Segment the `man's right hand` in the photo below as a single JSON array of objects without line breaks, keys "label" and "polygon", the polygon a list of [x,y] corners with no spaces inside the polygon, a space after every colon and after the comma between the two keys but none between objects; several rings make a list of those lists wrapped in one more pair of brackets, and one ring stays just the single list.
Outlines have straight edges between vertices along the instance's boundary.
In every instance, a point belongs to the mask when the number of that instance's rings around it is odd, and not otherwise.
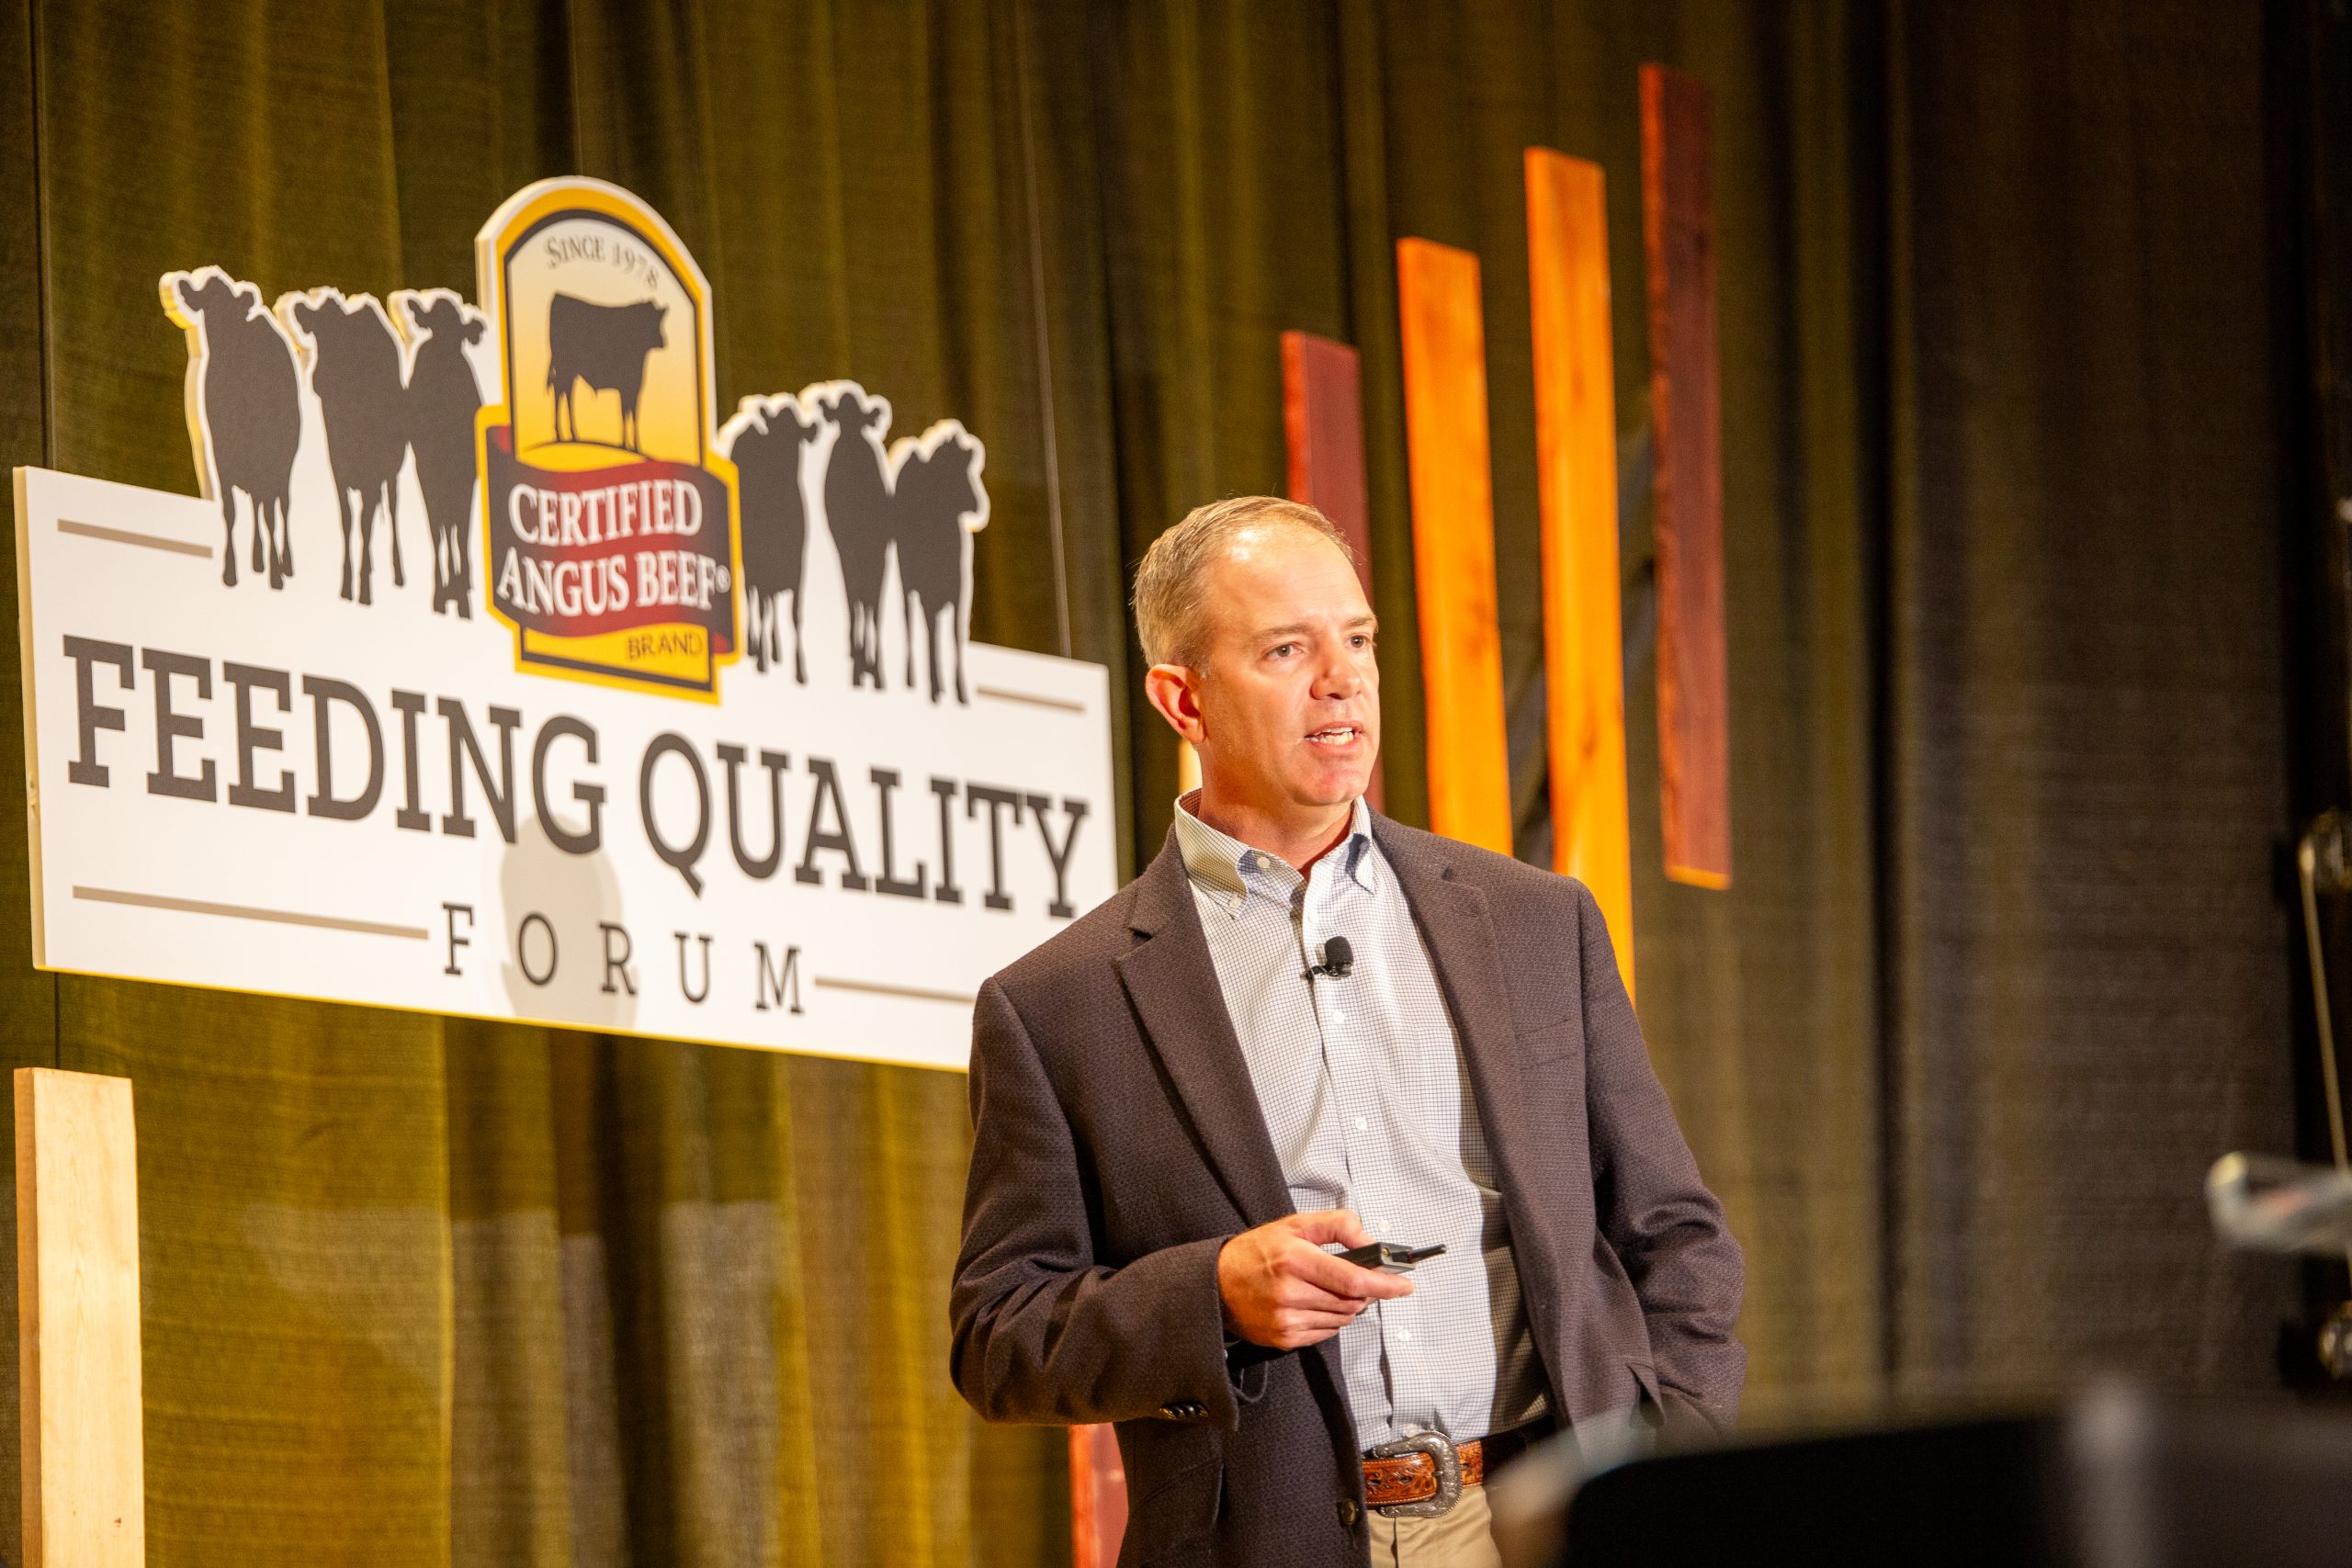
[{"label": "man's right hand", "polygon": [[1345,1209],[1291,1215],[1237,1235],[1221,1248],[1216,1265],[1226,1329],[1252,1343],[1283,1351],[1320,1342],[1347,1325],[1372,1301],[1407,1296],[1414,1289],[1411,1280],[1348,1263],[1321,1248],[1328,1242],[1353,1247],[1372,1243],[1355,1213]]}]

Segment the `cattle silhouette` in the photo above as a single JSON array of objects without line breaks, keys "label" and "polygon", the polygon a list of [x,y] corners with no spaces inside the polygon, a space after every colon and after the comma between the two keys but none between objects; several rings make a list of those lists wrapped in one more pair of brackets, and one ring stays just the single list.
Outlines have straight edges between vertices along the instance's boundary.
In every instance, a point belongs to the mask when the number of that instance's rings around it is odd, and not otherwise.
[{"label": "cattle silhouette", "polygon": [[819,402],[824,415],[839,431],[825,472],[823,493],[828,525],[840,560],[850,615],[849,636],[853,686],[867,682],[882,688],[880,620],[893,525],[889,472],[881,439],[891,415],[888,402],[847,384]]},{"label": "cattle silhouette", "polygon": [[919,440],[894,444],[893,535],[907,619],[907,686],[915,686],[915,626],[922,626],[927,649],[930,699],[936,704],[944,694],[938,635],[940,615],[945,614],[956,665],[954,688],[958,704],[969,704],[964,675],[964,654],[968,620],[972,535],[986,526],[989,504],[979,477],[984,459],[984,446],[952,419],[933,426]]},{"label": "cattle silhouette", "polygon": [[356,601],[372,604],[372,533],[379,512],[385,517],[395,586],[405,585],[397,530],[399,478],[408,447],[403,421],[402,351],[384,309],[370,296],[349,300],[331,287],[280,299],[279,313],[298,344],[307,346],[311,387],[320,402],[337,502],[344,547],[340,593],[346,601],[355,597],[353,532],[357,525]]},{"label": "cattle silhouette", "polygon": [[737,468],[741,526],[741,575],[747,638],[759,671],[780,660],[777,599],[790,594],[795,681],[807,684],[801,634],[808,521],[801,482],[803,451],[820,435],[820,422],[805,412],[798,398],[746,398],[723,432],[724,448]]},{"label": "cattle silhouette", "polygon": [[254,286],[232,279],[217,265],[166,275],[159,283],[164,309],[188,334],[190,352],[187,400],[191,427],[197,430],[202,493],[221,503],[224,522],[223,583],[233,587],[236,581],[234,528],[237,492],[246,494],[253,532],[252,571],[267,570],[273,590],[294,571],[287,524],[291,476],[301,432],[300,382],[293,346]]},{"label": "cattle silhouette", "polygon": [[487,323],[481,313],[447,289],[395,292],[390,299],[411,351],[404,393],[403,424],[426,511],[435,564],[434,612],[470,618],[473,513],[477,479],[476,416],[484,400],[466,348],[483,337]]},{"label": "cattle silhouette", "polygon": [[549,362],[548,387],[555,393],[555,440],[581,440],[573,398],[577,383],[585,382],[592,392],[610,390],[619,394],[621,415],[619,447],[640,452],[636,412],[650,353],[665,345],[664,306],[650,299],[621,306],[599,305],[558,292],[550,303],[548,329]]}]

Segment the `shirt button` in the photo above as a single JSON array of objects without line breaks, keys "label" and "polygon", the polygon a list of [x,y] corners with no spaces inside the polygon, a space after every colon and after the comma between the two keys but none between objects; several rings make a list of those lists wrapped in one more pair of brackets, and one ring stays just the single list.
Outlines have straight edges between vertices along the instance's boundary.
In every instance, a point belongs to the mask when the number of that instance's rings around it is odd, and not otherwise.
[{"label": "shirt button", "polygon": [[1359,1116],[1352,1119],[1352,1124],[1354,1129],[1361,1132],[1366,1130],[1367,1122],[1365,1118]]},{"label": "shirt button", "polygon": [[1413,1337],[1413,1332],[1408,1329],[1400,1329],[1399,1337],[1405,1341],[1410,1341]]}]

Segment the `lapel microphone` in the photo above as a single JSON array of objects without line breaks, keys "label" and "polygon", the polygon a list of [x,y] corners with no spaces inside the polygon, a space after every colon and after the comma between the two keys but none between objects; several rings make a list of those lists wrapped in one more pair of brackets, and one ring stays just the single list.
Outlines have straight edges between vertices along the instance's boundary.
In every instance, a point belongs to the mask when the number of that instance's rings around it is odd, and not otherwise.
[{"label": "lapel microphone", "polygon": [[1345,938],[1334,936],[1324,944],[1322,962],[1310,967],[1306,974],[1310,979],[1317,975],[1327,975],[1336,979],[1347,978],[1352,967],[1352,948]]}]

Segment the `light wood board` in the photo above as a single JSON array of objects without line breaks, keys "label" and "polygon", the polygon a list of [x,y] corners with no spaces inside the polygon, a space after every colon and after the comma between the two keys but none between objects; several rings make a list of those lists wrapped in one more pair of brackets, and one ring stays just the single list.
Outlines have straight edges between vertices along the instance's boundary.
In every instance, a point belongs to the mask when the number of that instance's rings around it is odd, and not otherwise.
[{"label": "light wood board", "polygon": [[140,1568],[144,1563],[140,1275],[135,1133],[129,1079],[26,1067],[15,1072],[24,1552],[25,1568]]}]

